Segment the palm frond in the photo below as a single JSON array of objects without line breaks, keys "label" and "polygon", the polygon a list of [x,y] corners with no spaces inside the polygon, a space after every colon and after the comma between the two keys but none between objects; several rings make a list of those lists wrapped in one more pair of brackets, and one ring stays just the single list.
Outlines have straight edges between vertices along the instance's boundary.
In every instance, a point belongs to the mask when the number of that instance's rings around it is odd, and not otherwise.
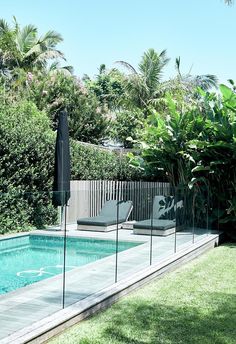
[{"label": "palm frond", "polygon": [[217,88],[218,84],[218,80],[216,76],[215,75],[207,74],[205,75],[198,75],[194,77],[192,81],[195,86],[196,84],[196,87],[199,87],[206,91],[212,88]]},{"label": "palm frond", "polygon": [[74,69],[73,66],[69,65],[66,66],[64,66],[60,68],[64,71],[68,71],[71,75],[72,74],[74,73]]},{"label": "palm frond", "polygon": [[4,34],[8,32],[9,32],[10,29],[8,24],[7,23],[4,19],[0,19],[0,35]]},{"label": "palm frond", "polygon": [[17,21],[16,17],[14,15],[13,18],[13,22],[14,26],[12,30],[12,31],[15,35],[16,36],[20,30],[20,26],[18,22]]},{"label": "palm frond", "polygon": [[51,63],[48,67],[48,71],[50,74],[63,73],[65,75],[71,76],[73,73],[73,67],[71,66],[65,66],[61,67],[59,61],[55,61]]},{"label": "palm frond", "polygon": [[27,53],[35,44],[36,42],[37,33],[37,29],[35,26],[31,25],[26,25],[28,26],[23,27],[23,29],[17,32],[19,33],[16,36],[16,44],[19,51],[20,52],[23,54]]},{"label": "palm frond", "polygon": [[50,75],[62,74],[67,77],[71,77],[73,73],[73,67],[71,66],[63,66],[65,67],[61,67],[57,69],[54,69],[50,71],[49,72]]},{"label": "palm frond", "polygon": [[224,2],[228,5],[232,5],[234,1],[235,0],[224,0]]},{"label": "palm frond", "polygon": [[27,58],[31,56],[32,55],[38,56],[41,52],[41,48],[39,44],[38,43],[34,45],[33,45],[30,50],[26,53],[25,53],[24,57]]},{"label": "palm frond", "polygon": [[48,49],[48,50],[41,52],[40,53],[35,60],[35,63],[42,62],[44,62],[51,59],[55,59],[59,58],[65,60],[66,60],[63,53],[61,51],[54,49]]},{"label": "palm frond", "polygon": [[181,78],[182,77],[180,69],[180,55],[177,59],[176,57],[175,63],[175,67],[177,71],[178,76]]},{"label": "palm frond", "polygon": [[138,73],[134,67],[130,64],[128,62],[122,61],[117,61],[114,63],[117,63],[121,65],[130,71],[131,73],[138,74]]},{"label": "palm frond", "polygon": [[105,64],[101,64],[98,69],[99,70],[99,74],[104,74],[106,71],[106,65]]},{"label": "palm frond", "polygon": [[151,92],[153,92],[157,87],[157,86],[160,82],[162,76],[163,68],[169,61],[169,60],[166,55],[166,50],[163,50],[159,55],[154,49],[150,49],[146,52],[145,52],[139,65],[139,69],[145,80]]},{"label": "palm frond", "polygon": [[135,104],[140,107],[146,107],[147,105],[148,100],[149,96],[149,89],[145,81],[139,74],[133,74],[128,78],[126,79],[125,86],[126,91],[129,95]]},{"label": "palm frond", "polygon": [[48,66],[48,72],[50,72],[54,70],[59,68],[59,61],[54,61],[49,65]]},{"label": "palm frond", "polygon": [[171,59],[167,57],[167,51],[165,48],[159,55],[160,58],[163,65],[163,68],[170,60]]},{"label": "palm frond", "polygon": [[61,35],[58,32],[51,30],[47,32],[44,35],[39,38],[39,44],[44,44],[48,47],[54,48],[52,47],[54,47],[59,43],[63,41],[63,39]]}]

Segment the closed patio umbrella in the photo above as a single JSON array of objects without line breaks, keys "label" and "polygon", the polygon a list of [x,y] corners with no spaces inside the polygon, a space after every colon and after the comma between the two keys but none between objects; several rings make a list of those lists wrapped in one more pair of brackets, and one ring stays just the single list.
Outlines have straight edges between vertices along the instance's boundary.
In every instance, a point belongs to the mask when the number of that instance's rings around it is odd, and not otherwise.
[{"label": "closed patio umbrella", "polygon": [[70,197],[70,162],[69,139],[69,133],[67,115],[67,111],[61,111],[59,114],[59,119],[57,133],[55,153],[54,179],[53,186],[53,205],[58,206],[64,207],[67,203]]},{"label": "closed patio umbrella", "polygon": [[[66,256],[66,210],[70,196],[70,161],[69,138],[69,132],[68,125],[67,112],[62,110],[59,114],[59,119],[57,133],[55,153],[55,165],[54,172],[53,193],[53,197],[52,201],[54,206],[61,206],[61,230],[64,226],[64,236],[63,275],[63,281],[62,304],[63,309],[65,305],[65,278]],[[64,221],[63,218],[63,213],[64,215]]]}]

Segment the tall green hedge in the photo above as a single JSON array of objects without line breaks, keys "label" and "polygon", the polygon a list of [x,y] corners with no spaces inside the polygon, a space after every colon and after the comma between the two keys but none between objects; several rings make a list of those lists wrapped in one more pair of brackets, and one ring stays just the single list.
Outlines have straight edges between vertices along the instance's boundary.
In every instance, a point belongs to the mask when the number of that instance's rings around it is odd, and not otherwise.
[{"label": "tall green hedge", "polygon": [[125,180],[140,179],[140,174],[134,169],[129,165],[129,161],[126,155],[120,155],[114,152],[110,151],[103,150],[99,148],[85,145],[79,143],[75,141],[71,140],[71,165],[72,179],[76,180],[94,180],[98,179],[111,180]]},{"label": "tall green hedge", "polygon": [[54,134],[51,130],[49,121],[47,115],[43,112],[38,111],[34,104],[24,101],[12,105],[0,103],[0,110],[0,189],[1,193],[0,202],[0,234],[7,231],[22,230],[29,227],[42,227],[45,223],[49,223],[55,220],[56,213],[50,202],[50,198],[47,191],[51,189],[51,182],[53,170],[52,160],[53,161]]},{"label": "tall green hedge", "polygon": [[[0,200],[0,234],[12,231],[23,231],[29,228],[41,228],[49,224],[55,223],[57,212],[51,203],[51,195],[53,175],[55,139],[55,134],[50,127],[50,123],[46,113],[39,111],[33,103],[26,101],[22,101],[14,104],[0,102],[0,191],[1,195]],[[120,158],[117,154],[88,146],[84,146],[77,142],[72,140],[71,143],[71,157],[72,179],[130,179],[134,178],[126,157]]]}]

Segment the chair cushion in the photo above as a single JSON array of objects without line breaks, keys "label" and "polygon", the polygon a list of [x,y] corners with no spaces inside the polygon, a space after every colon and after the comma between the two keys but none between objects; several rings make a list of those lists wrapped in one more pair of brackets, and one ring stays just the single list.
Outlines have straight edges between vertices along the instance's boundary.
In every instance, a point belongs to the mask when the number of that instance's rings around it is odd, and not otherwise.
[{"label": "chair cushion", "polygon": [[[107,226],[114,225],[117,223],[117,219],[113,217],[97,216],[95,217],[84,218],[78,219],[77,224],[80,225],[97,226]],[[125,219],[119,218],[119,223],[125,222],[127,220]]]},{"label": "chair cushion", "polygon": [[172,228],[176,226],[176,224],[174,220],[169,220],[155,219],[154,218],[152,222],[151,219],[149,219],[145,220],[136,222],[133,226],[134,228],[151,229],[151,228],[161,230],[166,230]]},{"label": "chair cushion", "polygon": [[113,225],[117,223],[117,206],[118,208],[118,223],[122,223],[126,221],[129,215],[132,208],[132,201],[124,201],[110,200],[105,203],[102,208],[99,215],[98,216],[85,218],[78,219],[77,223],[80,225],[99,226],[106,226]]},{"label": "chair cushion", "polygon": [[117,217],[117,208],[118,206],[119,220],[124,219],[126,220],[131,210],[132,206],[132,201],[125,201],[109,200],[111,201],[107,201],[103,206],[100,212],[99,216],[111,217],[116,219]]}]

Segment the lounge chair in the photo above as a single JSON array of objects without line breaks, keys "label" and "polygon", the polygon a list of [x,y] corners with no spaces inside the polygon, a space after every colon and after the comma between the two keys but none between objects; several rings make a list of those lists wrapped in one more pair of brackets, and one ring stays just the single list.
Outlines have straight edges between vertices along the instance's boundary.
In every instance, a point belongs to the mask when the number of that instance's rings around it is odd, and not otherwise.
[{"label": "lounge chair", "polygon": [[[175,204],[174,196],[155,196],[153,206],[153,213],[152,218],[145,220],[136,222],[133,226],[133,234],[139,234],[150,235],[152,231],[152,235],[166,236],[174,233],[176,229],[176,210],[183,208],[183,201],[180,201]],[[177,228],[180,228],[179,224]]]},{"label": "lounge chair", "polygon": [[117,229],[117,206],[118,208],[118,228],[121,228],[122,223],[126,222],[133,208],[132,201],[122,201],[110,200],[105,203],[102,208],[98,216],[78,219],[77,223],[78,225],[77,230],[98,231],[105,232],[109,231]]}]

